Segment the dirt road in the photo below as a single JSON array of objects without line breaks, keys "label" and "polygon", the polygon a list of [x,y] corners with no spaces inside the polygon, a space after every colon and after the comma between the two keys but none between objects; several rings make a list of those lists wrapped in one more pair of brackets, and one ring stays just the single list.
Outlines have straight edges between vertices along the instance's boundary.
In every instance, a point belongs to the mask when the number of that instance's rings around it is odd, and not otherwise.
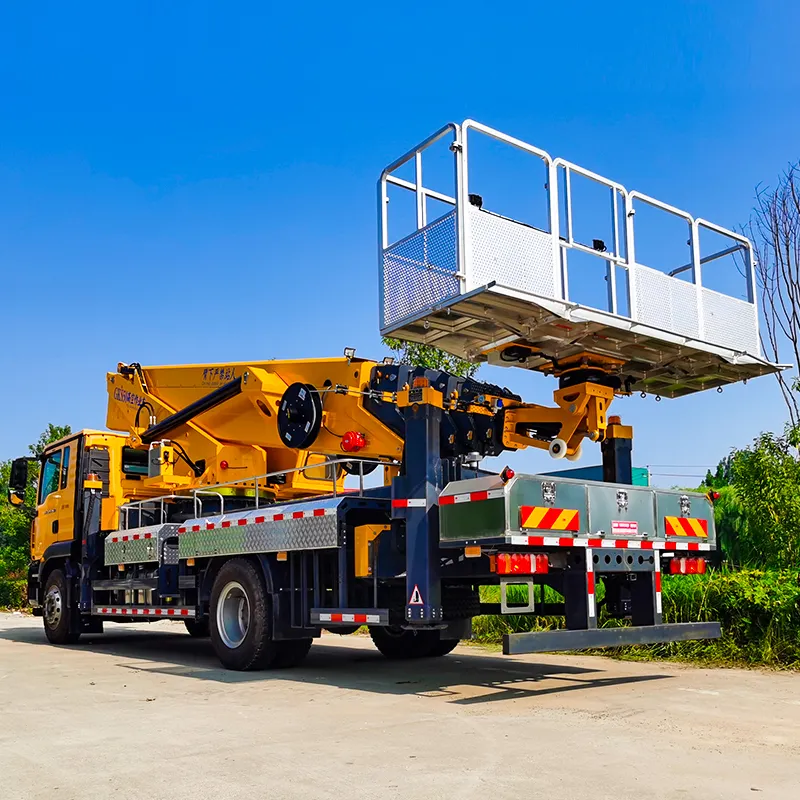
[{"label": "dirt road", "polygon": [[232,673],[218,668],[208,642],[191,639],[176,622],[107,627],[108,633],[67,649],[47,645],[39,619],[0,613],[0,796],[4,800],[203,799],[386,798],[428,799],[624,798],[800,798],[800,675],[689,668],[677,665],[621,663],[593,657],[537,656],[508,658],[473,647],[461,647],[445,659],[406,663],[385,661],[364,637],[322,637],[301,669],[268,673]]}]

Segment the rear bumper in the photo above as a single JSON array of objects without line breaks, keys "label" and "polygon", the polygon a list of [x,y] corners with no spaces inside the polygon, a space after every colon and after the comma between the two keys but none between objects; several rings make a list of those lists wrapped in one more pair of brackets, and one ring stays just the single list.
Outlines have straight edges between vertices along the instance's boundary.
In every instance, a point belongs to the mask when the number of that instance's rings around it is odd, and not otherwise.
[{"label": "rear bumper", "polygon": [[720,622],[696,622],[670,624],[644,625],[629,627],[604,628],[581,630],[562,630],[509,634],[503,637],[503,653],[509,655],[554,651],[562,651],[609,647],[720,638],[721,634]]}]

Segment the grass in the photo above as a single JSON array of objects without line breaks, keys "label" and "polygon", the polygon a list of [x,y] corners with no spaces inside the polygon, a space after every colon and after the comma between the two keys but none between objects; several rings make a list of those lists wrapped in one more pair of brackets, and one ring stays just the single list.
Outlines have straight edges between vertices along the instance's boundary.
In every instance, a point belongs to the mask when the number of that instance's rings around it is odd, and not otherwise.
[{"label": "grass", "polygon": [[27,583],[25,579],[18,579],[0,578],[0,609],[6,610],[10,609],[15,610],[23,608],[27,605]]},{"label": "grass", "polygon": [[[723,634],[719,640],[671,643],[621,648],[603,651],[616,657],[641,660],[668,659],[715,665],[754,666],[800,669],[800,573],[795,570],[745,570],[734,572],[719,570],[704,575],[667,577],[662,584],[664,622],[721,621]],[[474,638],[479,642],[498,643],[505,633],[545,630],[561,627],[562,618],[532,618],[518,615],[480,617],[473,621]],[[484,601],[495,602],[499,599],[498,587],[484,587]],[[601,609],[599,623],[603,625],[618,625],[619,621],[608,618]],[[553,603],[561,598],[552,590],[546,589],[544,599]],[[598,582],[598,600],[603,599]]]},{"label": "grass", "polygon": [[[796,570],[717,570],[704,575],[666,577],[662,585],[664,622],[721,621],[723,634],[719,640],[671,643],[621,648],[601,651],[619,658],[642,660],[677,660],[719,666],[767,666],[777,668],[800,669],[800,573]],[[561,617],[529,617],[522,615],[480,616],[473,621],[473,641],[496,646],[506,633],[555,629],[564,625]],[[26,607],[26,579],[0,579],[0,609],[17,609]],[[558,602],[561,596],[547,587],[539,587],[536,602]],[[499,602],[499,587],[483,587],[482,598],[485,602]],[[601,607],[599,623],[603,625],[619,625],[619,621],[607,617]],[[597,597],[600,602],[604,596],[602,581],[598,581]]]}]

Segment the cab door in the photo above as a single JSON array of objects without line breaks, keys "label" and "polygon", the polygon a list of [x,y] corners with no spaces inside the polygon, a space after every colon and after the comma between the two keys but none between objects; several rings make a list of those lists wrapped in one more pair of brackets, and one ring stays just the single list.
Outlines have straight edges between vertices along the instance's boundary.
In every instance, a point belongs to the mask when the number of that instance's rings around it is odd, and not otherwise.
[{"label": "cab door", "polygon": [[41,553],[51,544],[61,541],[67,541],[73,539],[75,520],[75,484],[77,453],[77,441],[72,441],[47,452],[43,459],[38,492],[37,521],[35,536],[36,540],[36,550]]}]

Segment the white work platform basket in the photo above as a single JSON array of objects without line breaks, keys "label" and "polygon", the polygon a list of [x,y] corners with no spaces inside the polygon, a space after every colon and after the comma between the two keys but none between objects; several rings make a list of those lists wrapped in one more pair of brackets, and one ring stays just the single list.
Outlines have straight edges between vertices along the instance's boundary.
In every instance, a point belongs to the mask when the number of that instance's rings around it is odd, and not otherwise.
[{"label": "white work platform basket", "polygon": [[[382,335],[430,344],[466,359],[546,371],[579,354],[616,359],[629,389],[674,397],[780,370],[761,356],[753,251],[748,238],[619,184],[498,131],[470,120],[445,126],[383,170],[379,182],[380,315]],[[494,170],[492,158],[506,170]]]}]

